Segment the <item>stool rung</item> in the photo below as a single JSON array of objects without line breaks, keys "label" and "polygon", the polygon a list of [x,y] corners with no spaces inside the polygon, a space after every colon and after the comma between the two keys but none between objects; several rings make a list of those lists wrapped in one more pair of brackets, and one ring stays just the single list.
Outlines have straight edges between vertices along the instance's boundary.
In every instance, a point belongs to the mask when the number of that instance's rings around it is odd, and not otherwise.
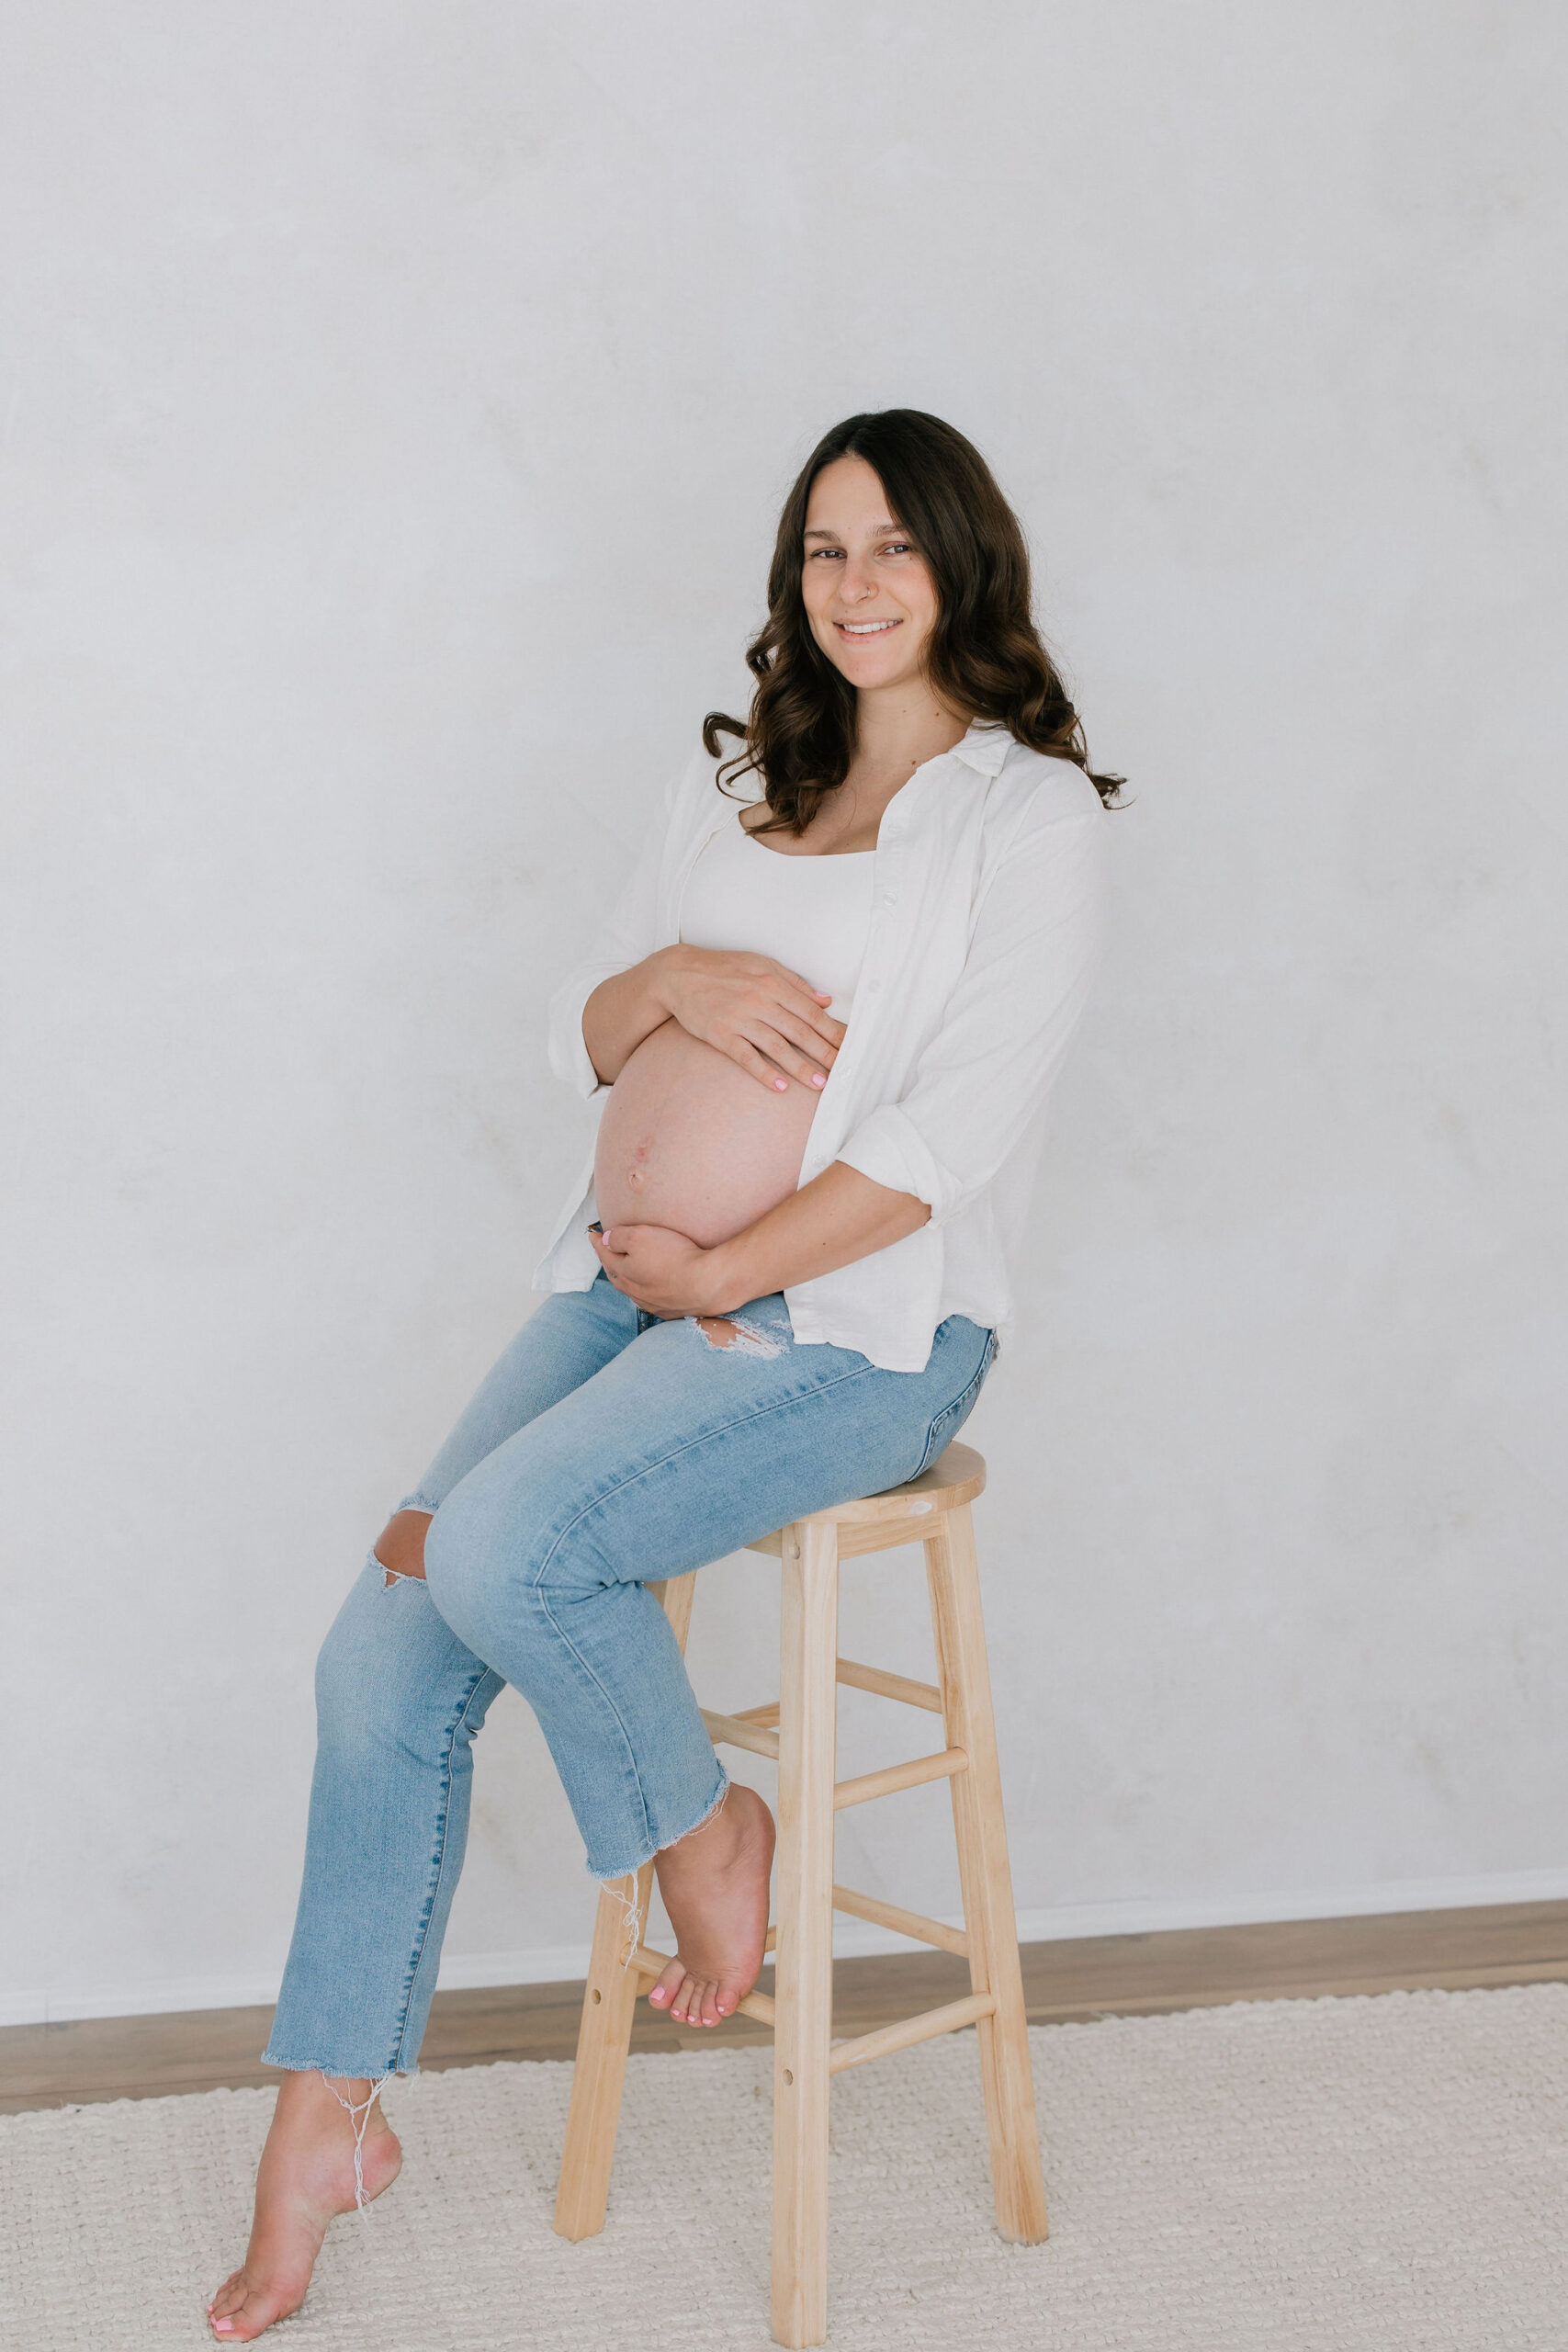
[{"label": "stool rung", "polygon": [[750,1709],[734,1711],[735,1720],[766,1728],[778,1727],[781,1713],[780,1701],[775,1700]]},{"label": "stool rung", "polygon": [[[660,1952],[646,1947],[639,1947],[631,1963],[639,1975],[655,1977],[662,1973],[675,1956]],[[773,2024],[775,2005],[773,1997],[754,1992],[741,1999],[738,2006],[738,2011],[768,2025]]]},{"label": "stool rung", "polygon": [[779,1734],[741,1717],[704,1709],[701,1713],[705,1728],[716,1744],[727,1744],[753,1752],[777,1762],[780,1755]]},{"label": "stool rung", "polygon": [[966,1750],[957,1747],[836,1783],[834,1790],[834,1806],[836,1811],[943,1777],[951,1777],[968,1769],[969,1758]]},{"label": "stool rung", "polygon": [[879,1668],[840,1657],[837,1661],[837,1680],[841,1683],[880,1695],[905,1704],[939,1713],[942,1712],[942,1696],[936,1686],[888,1672]]},{"label": "stool rung", "polygon": [[975,1995],[832,2046],[829,2052],[829,2073],[834,2075],[845,2069],[963,2028],[996,2012],[998,2004],[994,1993]]},{"label": "stool rung", "polygon": [[969,1948],[966,1932],[924,1916],[836,1884],[833,1889],[834,1909],[893,1929],[914,1939],[966,1958]]}]

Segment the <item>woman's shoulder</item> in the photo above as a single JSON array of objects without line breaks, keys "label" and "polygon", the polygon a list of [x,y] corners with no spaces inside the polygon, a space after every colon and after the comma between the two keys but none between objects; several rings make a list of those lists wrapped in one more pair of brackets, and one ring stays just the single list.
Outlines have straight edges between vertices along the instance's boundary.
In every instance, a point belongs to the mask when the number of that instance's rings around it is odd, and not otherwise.
[{"label": "woman's shoulder", "polygon": [[1081,766],[1070,759],[1040,752],[1010,736],[995,781],[996,813],[1005,823],[1010,817],[1029,829],[1104,815],[1104,808],[1098,788]]}]

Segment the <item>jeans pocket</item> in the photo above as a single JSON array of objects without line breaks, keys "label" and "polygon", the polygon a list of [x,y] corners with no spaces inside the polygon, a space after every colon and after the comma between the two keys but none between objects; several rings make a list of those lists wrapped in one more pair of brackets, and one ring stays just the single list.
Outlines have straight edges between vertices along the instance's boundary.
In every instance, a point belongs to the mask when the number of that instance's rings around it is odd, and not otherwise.
[{"label": "jeans pocket", "polygon": [[964,1390],[931,1424],[923,1454],[913,1476],[918,1476],[925,1472],[957,1434],[975,1405],[985,1379],[997,1355],[998,1343],[994,1330],[989,1330],[978,1367]]}]

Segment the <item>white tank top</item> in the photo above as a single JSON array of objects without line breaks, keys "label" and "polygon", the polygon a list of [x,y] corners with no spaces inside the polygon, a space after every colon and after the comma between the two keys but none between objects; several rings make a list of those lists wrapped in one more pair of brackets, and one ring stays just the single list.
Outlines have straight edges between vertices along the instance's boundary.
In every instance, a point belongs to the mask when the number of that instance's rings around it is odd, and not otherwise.
[{"label": "white tank top", "polygon": [[765,954],[800,975],[813,988],[832,992],[831,1015],[847,1023],[870,929],[875,851],[790,856],[749,835],[736,816],[710,837],[689,875],[682,899],[679,937],[684,944]]}]

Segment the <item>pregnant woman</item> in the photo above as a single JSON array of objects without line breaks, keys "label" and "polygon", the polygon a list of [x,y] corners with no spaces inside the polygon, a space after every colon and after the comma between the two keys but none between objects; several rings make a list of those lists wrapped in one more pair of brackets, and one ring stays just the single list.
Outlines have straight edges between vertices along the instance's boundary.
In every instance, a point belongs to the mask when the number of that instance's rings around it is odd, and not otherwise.
[{"label": "pregnant woman", "polygon": [[299,1915],[265,2062],[286,2071],[260,2167],[249,2254],[209,2307],[217,2337],[248,2342],[300,2304],[328,2222],[388,2187],[401,2157],[378,2100],[386,2081],[415,2067],[466,1839],[473,1739],[504,1681],[536,1710],[599,1880],[618,1880],[652,1858],[679,1954],[648,1997],[690,2026],[713,2026],[751,1989],[762,1962],[774,1825],[761,1796],[728,1780],[704,1727],[671,1632],[647,1584],[716,1560],[795,1517],[914,1477],[963,1426],[994,1359],[1049,1091],[1083,1001],[1099,930],[1103,809],[1115,780],[1090,775],[1078,720],[1033,627],[1024,537],[976,450],[933,416],[897,410],[848,419],[815,449],[783,510],[746,721],[710,715],[701,752],[671,789],[602,939],[551,1001],[551,1065],[603,1110],[597,1142],[534,1278],[545,1297],[378,1539],[325,1641],[317,1672],[319,1740]]}]

